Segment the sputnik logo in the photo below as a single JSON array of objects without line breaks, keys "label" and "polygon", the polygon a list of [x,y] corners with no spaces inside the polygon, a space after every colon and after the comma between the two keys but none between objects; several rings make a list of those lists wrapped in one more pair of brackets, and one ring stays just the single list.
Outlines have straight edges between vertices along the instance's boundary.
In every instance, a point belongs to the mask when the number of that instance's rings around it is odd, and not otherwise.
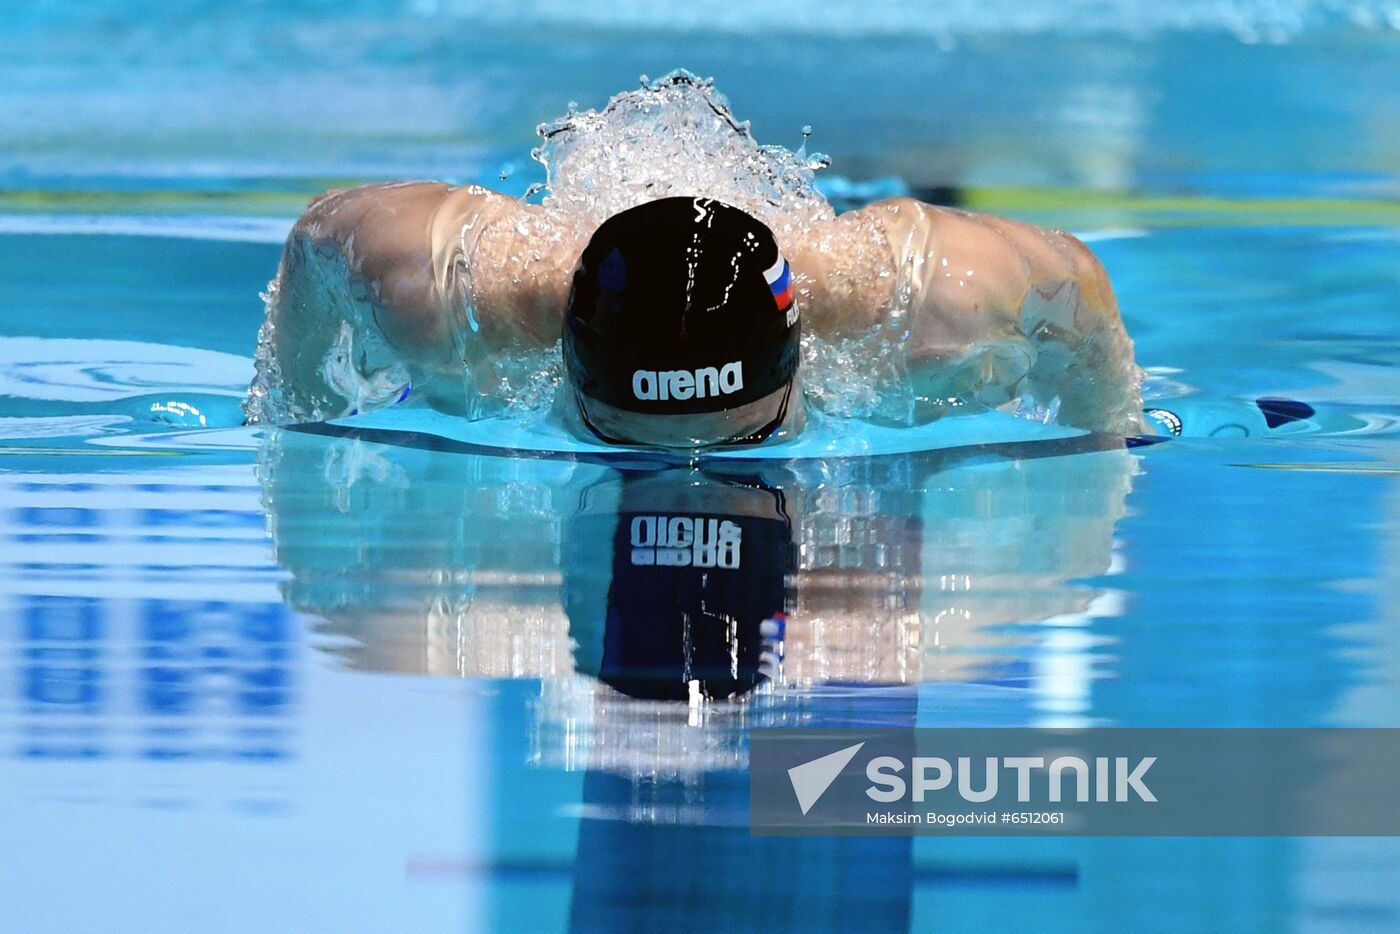
[{"label": "sputnik logo", "polygon": [[824,794],[838,776],[865,744],[861,742],[789,769],[788,774],[802,813],[805,816]]}]

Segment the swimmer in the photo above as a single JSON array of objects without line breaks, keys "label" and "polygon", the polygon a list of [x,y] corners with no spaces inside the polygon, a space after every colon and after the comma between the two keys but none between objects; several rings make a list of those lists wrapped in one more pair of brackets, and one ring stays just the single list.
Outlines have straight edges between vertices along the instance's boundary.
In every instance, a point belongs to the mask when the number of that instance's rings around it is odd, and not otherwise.
[{"label": "swimmer", "polygon": [[788,438],[804,424],[799,338],[803,329],[833,342],[887,328],[907,347],[907,371],[924,421],[963,407],[973,411],[1012,405],[1020,398],[1058,407],[1059,423],[1130,436],[1144,431],[1138,369],[1104,267],[1073,235],[899,197],[776,235],[763,222],[734,206],[701,197],[671,197],[625,209],[590,231],[569,215],[475,186],[400,182],[332,191],[314,200],[292,229],[270,292],[255,381],[245,408],[252,423],[324,420],[393,404],[411,396],[449,413],[472,414],[508,375],[495,368],[508,354],[562,345],[566,382],[559,395],[564,418],[581,437],[610,443],[688,449]]}]

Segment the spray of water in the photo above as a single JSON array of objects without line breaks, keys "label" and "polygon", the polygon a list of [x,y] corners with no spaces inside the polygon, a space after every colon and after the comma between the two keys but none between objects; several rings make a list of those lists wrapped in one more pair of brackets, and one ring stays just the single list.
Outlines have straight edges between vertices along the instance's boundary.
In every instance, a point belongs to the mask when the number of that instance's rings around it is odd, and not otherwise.
[{"label": "spray of water", "polygon": [[[806,150],[812,127],[802,126],[802,144],[796,151],[756,142],[748,123],[739,121],[711,81],[680,69],[654,81],[644,77],[639,87],[616,95],[600,110],[581,110],[572,102],[564,115],[537,128],[543,142],[532,154],[546,169],[547,183],[525,197],[543,193],[542,204],[558,222],[540,228],[590,230],[612,215],[645,202],[672,196],[699,196],[717,199],[748,211],[769,225],[785,252],[836,217],[833,208],[814,185],[815,173],[829,164],[827,156]],[[905,321],[912,292],[911,270],[881,267],[879,258],[888,254],[880,227],[872,220],[835,249],[859,251],[878,266],[866,271],[876,279],[891,282],[889,307],[869,333],[823,338],[808,330],[803,337],[803,386],[808,403],[828,414],[906,424],[914,418],[916,400],[907,378]],[[525,344],[487,347],[474,322],[470,269],[464,269],[465,305],[456,335],[468,418],[495,416],[534,417],[548,410],[563,379],[560,348]],[[258,373],[245,407],[251,422],[277,422],[332,415],[291,406],[273,350],[272,313],[259,338]],[[528,255],[498,257],[522,284],[552,245],[547,234],[521,229]],[[338,380],[336,367],[353,367],[356,355],[347,352],[321,366],[321,376],[332,386],[366,383],[366,374],[352,373]],[[366,390],[354,394],[360,401],[397,397],[397,393],[370,393]],[[473,255],[473,230],[463,229],[463,256]],[[270,310],[279,299],[274,286],[267,298]],[[799,270],[799,303],[804,290]]]},{"label": "spray of water", "polygon": [[543,205],[595,225],[615,213],[648,201],[671,196],[705,196],[740,207],[767,223],[779,237],[832,218],[835,212],[813,185],[815,170],[826,166],[826,158],[757,143],[747,122],[739,122],[712,82],[680,69],[654,81],[643,77],[640,88],[616,95],[600,111],[572,109],[561,118],[540,125],[538,131],[545,141],[531,154],[546,167],[547,180]]},{"label": "spray of water", "polygon": [[[571,102],[566,114],[537,128],[544,142],[531,154],[546,168],[544,206],[571,217],[586,229],[625,209],[656,199],[674,196],[707,196],[742,208],[768,224],[785,251],[817,226],[834,220],[835,210],[814,185],[815,173],[831,164],[827,156],[806,149],[813,127],[802,126],[802,144],[795,152],[779,145],[761,145],[746,122],[738,120],[712,80],[679,69],[653,82],[644,76],[638,88],[618,94],[599,110],[581,110]],[[890,311],[883,325],[866,334],[824,340],[809,330],[803,335],[803,381],[807,401],[828,414],[906,423],[913,417],[913,397],[906,378],[903,311],[911,296],[904,270],[876,269],[874,276],[896,278]],[[873,223],[865,233],[878,254],[883,237]],[[557,383],[557,374],[544,373],[541,379]]]}]

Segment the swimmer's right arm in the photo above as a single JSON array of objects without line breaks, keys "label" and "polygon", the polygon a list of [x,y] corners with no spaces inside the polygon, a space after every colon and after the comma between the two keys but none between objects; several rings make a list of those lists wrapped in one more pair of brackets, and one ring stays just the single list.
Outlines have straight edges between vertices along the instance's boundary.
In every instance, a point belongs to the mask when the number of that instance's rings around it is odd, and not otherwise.
[{"label": "swimmer's right arm", "polygon": [[[258,382],[276,382],[267,404],[250,402],[249,415],[254,421],[288,421],[335,417],[358,406],[356,382],[398,379],[396,367],[428,376],[425,382],[460,388],[466,339],[489,351],[518,346],[547,346],[557,338],[577,241],[571,230],[545,210],[477,186],[454,186],[438,183],[393,183],[330,191],[314,200],[290,232],[271,294],[264,332],[276,377],[270,380],[261,359]],[[334,376],[348,365],[357,368],[346,380]],[[326,357],[338,354],[344,357],[327,372]]]},{"label": "swimmer's right arm", "polygon": [[445,331],[464,302],[471,302],[477,323],[491,343],[503,343],[512,338],[551,342],[557,338],[562,319],[562,306],[577,248],[571,229],[546,210],[479,186],[451,186],[440,183],[395,183],[332,191],[314,200],[294,227],[288,248],[298,237],[341,254],[354,281],[368,289],[377,304],[379,322],[389,340],[402,354],[431,356],[452,341]]}]

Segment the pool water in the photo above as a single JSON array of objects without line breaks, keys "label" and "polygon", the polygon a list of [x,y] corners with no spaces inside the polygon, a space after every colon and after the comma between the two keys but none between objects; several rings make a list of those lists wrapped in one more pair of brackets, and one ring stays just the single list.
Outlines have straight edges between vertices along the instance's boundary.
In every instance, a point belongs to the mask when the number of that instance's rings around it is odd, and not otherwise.
[{"label": "pool water", "polygon": [[[3,895],[14,930],[648,930],[703,916],[708,927],[821,930],[1017,927],[1029,916],[1049,930],[1149,928],[1166,916],[1182,929],[1372,928],[1400,917],[1400,850],[1388,840],[1279,839],[750,839],[746,829],[745,730],[756,725],[1395,726],[1399,707],[1397,355],[1393,326],[1400,239],[1391,227],[1189,227],[1092,234],[1157,387],[1219,401],[1281,393],[1314,402],[1329,430],[1259,438],[1194,438],[1130,450],[1073,440],[753,464],[706,471],[504,456],[282,431],[199,427],[187,412],[148,414],[152,399],[184,400],[226,419],[249,375],[259,287],[278,258],[275,242],[245,242],[209,220],[200,239],[146,234],[7,233],[0,237],[3,645],[0,667],[0,821],[8,841]],[[632,697],[598,680],[610,592],[609,517],[669,501],[755,520],[780,489],[793,554],[747,580],[760,591],[787,567],[792,613],[778,689],[710,705]]]},{"label": "pool water", "polygon": [[[0,930],[22,932],[465,931],[1391,930],[1400,927],[1400,846],[1390,839],[776,839],[747,835],[747,731],[762,726],[1400,726],[1400,135],[1400,71],[1393,3],[824,4],[797,15],[785,0],[743,4],[484,4],[469,0],[251,4],[237,14],[206,0],[27,3],[0,22]],[[1106,264],[1155,398],[1222,428],[1145,447],[988,416],[951,422],[911,447],[857,426],[828,451],[688,465],[558,450],[528,457],[458,437],[394,409],[357,428],[259,431],[239,426],[266,284],[305,196],[337,183],[402,176],[481,181],[520,193],[540,176],[525,155],[534,123],[681,64],[714,74],[763,139],[796,145],[806,122],[841,174],[821,183],[840,205],[907,191],[1073,229]],[[673,695],[688,606],[656,606],[641,570],[709,561],[743,583],[702,592],[740,621],[731,643],[686,642],[705,700]],[[1305,400],[1317,415],[1290,430],[1243,435],[1261,395]],[[660,517],[707,529],[708,545],[659,543]],[[777,604],[790,612],[781,647],[756,625]]]}]

